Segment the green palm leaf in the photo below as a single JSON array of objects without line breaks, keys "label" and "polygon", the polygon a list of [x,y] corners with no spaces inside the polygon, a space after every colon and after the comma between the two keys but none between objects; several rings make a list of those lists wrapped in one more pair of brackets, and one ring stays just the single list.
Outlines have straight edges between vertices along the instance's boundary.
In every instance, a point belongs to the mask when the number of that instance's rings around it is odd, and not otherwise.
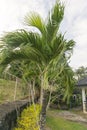
[{"label": "green palm leaf", "polygon": [[54,37],[57,33],[59,28],[59,26],[63,18],[64,14],[64,5],[62,4],[58,1],[56,3],[49,14],[48,18],[47,27],[46,25],[47,31],[47,40],[49,44],[50,44],[50,43]]},{"label": "green palm leaf", "polygon": [[29,14],[26,15],[25,20],[25,24],[29,25],[27,26],[32,26],[37,28],[44,36],[46,32],[46,29],[44,21],[40,16],[38,13],[34,12],[32,12],[31,15]]}]

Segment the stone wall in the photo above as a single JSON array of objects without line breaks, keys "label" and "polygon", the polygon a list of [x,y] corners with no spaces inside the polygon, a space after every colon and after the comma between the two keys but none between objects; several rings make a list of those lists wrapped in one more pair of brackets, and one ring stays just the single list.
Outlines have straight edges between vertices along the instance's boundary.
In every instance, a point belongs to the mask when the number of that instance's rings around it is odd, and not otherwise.
[{"label": "stone wall", "polygon": [[29,104],[28,100],[19,100],[21,101],[17,101],[10,103],[1,104],[0,107],[0,130],[13,130],[11,129],[15,126],[16,122],[17,116],[19,116],[22,110],[28,106]]}]

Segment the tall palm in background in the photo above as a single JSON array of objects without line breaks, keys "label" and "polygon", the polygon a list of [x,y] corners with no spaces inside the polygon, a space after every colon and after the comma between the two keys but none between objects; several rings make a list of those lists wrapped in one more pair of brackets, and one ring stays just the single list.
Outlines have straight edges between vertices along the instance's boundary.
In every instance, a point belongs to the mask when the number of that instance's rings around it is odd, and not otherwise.
[{"label": "tall palm in background", "polygon": [[[74,44],[73,40],[67,41],[61,33],[59,33],[59,27],[64,15],[64,5],[57,1],[45,21],[36,13],[35,12],[27,15],[25,18],[25,23],[29,26],[31,26],[37,29],[37,32],[24,30],[23,29],[8,33],[1,39],[4,46],[2,55],[1,65],[6,66],[9,64],[14,63],[18,61],[22,62],[26,65],[28,73],[28,77],[31,75],[39,80],[40,84],[40,91],[41,89],[40,98],[41,107],[40,122],[40,129],[43,130],[44,130],[44,126],[46,117],[46,109],[48,101],[49,92],[51,84],[53,85],[54,83],[63,72],[69,59],[73,49]],[[33,74],[30,73],[31,69],[33,73]]]}]

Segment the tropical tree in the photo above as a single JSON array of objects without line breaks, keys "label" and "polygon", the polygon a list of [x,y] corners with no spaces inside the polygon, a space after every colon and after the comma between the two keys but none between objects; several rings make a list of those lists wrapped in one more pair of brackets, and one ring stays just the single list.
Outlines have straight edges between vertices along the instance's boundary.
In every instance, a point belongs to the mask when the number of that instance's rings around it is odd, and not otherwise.
[{"label": "tropical tree", "polygon": [[[44,21],[40,16],[40,15],[35,12],[27,15],[25,18],[25,22],[28,26],[36,28],[38,30],[37,32],[25,30],[24,29],[20,30],[16,30],[16,31],[5,34],[5,36],[3,36],[1,40],[4,46],[4,47],[2,50],[2,56],[1,65],[5,66],[5,68],[8,64],[12,64],[11,65],[15,62],[19,61],[24,63],[24,65],[26,65],[28,73],[27,74],[28,79],[32,81],[35,80],[35,82],[38,78],[40,85],[40,102],[41,106],[40,121],[40,129],[43,130],[44,130],[44,128],[46,117],[46,109],[48,102],[49,95],[49,91],[51,86],[53,87],[55,83],[58,79],[60,75],[62,76],[64,69],[69,59],[73,49],[74,43],[73,39],[69,41],[64,38],[64,34],[63,36],[59,31],[59,27],[64,15],[64,6],[61,2],[57,1],[53,7],[46,20]],[[31,78],[28,77],[31,76]],[[66,85],[67,87],[67,82]],[[32,73],[31,71],[32,69]]]},{"label": "tropical tree", "polygon": [[77,79],[78,80],[87,76],[87,67],[82,66],[80,67],[79,68],[75,70],[75,75]]}]

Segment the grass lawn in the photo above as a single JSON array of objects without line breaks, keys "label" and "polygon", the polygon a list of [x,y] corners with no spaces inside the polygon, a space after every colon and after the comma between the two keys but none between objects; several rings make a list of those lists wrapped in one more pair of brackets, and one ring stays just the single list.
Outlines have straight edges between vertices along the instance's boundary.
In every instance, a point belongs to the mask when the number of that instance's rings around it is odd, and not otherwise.
[{"label": "grass lawn", "polygon": [[[14,100],[14,94],[15,94],[15,81],[11,81],[11,80],[0,79],[0,103],[3,103],[7,101],[13,101]],[[23,83],[20,83],[20,81],[17,86],[17,90],[16,90],[16,100],[21,99],[22,97],[24,97],[24,90],[23,87],[24,86]],[[26,91],[27,91],[27,90]],[[27,93],[28,93],[28,92]]]},{"label": "grass lawn", "polygon": [[84,124],[79,123],[66,120],[62,117],[57,117],[59,116],[56,117],[48,115],[47,118],[47,125],[50,129],[51,130],[87,130],[87,126]]}]

